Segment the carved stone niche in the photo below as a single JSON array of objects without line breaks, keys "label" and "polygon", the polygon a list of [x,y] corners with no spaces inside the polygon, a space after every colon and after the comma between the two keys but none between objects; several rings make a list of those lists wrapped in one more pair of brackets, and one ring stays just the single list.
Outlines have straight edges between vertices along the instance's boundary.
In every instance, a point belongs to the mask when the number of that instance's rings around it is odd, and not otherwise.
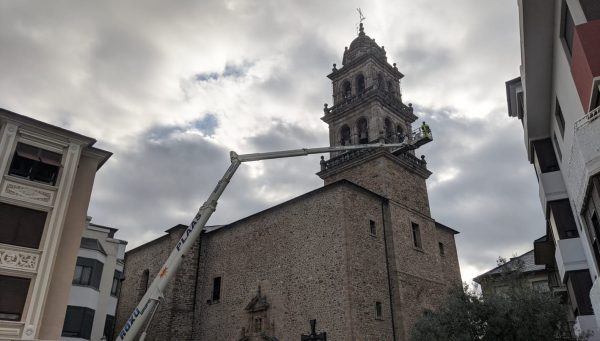
[{"label": "carved stone niche", "polygon": [[269,304],[266,296],[261,293],[261,287],[259,284],[257,293],[251,300],[245,308],[245,311],[249,314],[247,325],[241,329],[240,337],[238,341],[279,341],[276,337],[272,336],[275,332],[275,327],[274,322],[269,319]]}]

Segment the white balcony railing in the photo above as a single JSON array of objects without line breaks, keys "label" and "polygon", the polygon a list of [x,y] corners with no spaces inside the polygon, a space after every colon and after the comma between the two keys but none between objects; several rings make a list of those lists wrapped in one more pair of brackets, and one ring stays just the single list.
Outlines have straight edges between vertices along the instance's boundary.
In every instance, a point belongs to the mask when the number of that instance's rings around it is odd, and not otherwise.
[{"label": "white balcony railing", "polygon": [[555,257],[560,276],[561,281],[565,281],[565,274],[570,271],[583,270],[588,268],[587,261],[583,249],[580,238],[571,238],[558,240],[557,243],[555,253]]},{"label": "white balcony railing", "polygon": [[574,124],[576,130],[597,119],[600,117],[600,106],[592,110],[586,114],[581,118],[575,122],[575,126]]}]

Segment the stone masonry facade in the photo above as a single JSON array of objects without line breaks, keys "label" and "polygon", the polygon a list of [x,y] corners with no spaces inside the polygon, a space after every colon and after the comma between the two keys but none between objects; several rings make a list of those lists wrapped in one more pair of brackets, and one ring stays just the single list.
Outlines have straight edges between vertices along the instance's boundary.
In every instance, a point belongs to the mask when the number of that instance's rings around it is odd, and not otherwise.
[{"label": "stone masonry facade", "polygon": [[[208,340],[212,341],[297,340],[309,331],[309,320],[317,319],[317,331],[326,331],[330,340],[408,340],[415,321],[427,310],[435,310],[444,300],[448,290],[461,284],[454,230],[437,222],[431,217],[426,182],[431,173],[425,161],[414,156],[414,150],[407,149],[331,153],[331,160],[322,160],[319,175],[325,182],[323,187],[227,225],[208,227],[185,258],[149,326],[147,340]],[[343,67],[339,69],[335,66],[328,77],[332,80],[334,103],[332,107],[325,106],[323,121],[329,124],[331,146],[380,142],[396,143],[408,142],[411,147],[419,136],[412,132],[411,126],[417,118],[411,106],[402,102],[399,82],[403,75],[387,62],[386,51],[365,34],[361,24],[359,35],[344,52]],[[117,325],[121,327],[187,227],[179,225],[168,230],[166,235],[126,253],[123,285],[117,315]]]}]

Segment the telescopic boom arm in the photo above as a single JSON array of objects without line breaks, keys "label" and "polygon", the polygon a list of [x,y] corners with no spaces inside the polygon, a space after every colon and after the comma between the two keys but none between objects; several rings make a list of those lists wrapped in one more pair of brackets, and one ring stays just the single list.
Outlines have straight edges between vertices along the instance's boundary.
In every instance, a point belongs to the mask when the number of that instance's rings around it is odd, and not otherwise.
[{"label": "telescopic boom arm", "polygon": [[[389,144],[381,143],[373,144],[310,148],[262,153],[246,154],[237,155],[234,151],[230,152],[231,164],[207,200],[200,208],[198,212],[170,254],[168,258],[136,307],[118,336],[118,340],[127,341],[132,341],[145,323],[151,319],[163,296],[163,292],[181,264],[183,255],[187,253],[204,229],[209,218],[216,209],[217,202],[241,163],[254,161],[301,156],[313,154],[364,149],[391,148],[398,150],[406,150],[413,149],[432,140],[430,131],[421,130],[413,133],[412,138],[406,142]],[[138,341],[143,341],[146,335],[144,331]]]}]

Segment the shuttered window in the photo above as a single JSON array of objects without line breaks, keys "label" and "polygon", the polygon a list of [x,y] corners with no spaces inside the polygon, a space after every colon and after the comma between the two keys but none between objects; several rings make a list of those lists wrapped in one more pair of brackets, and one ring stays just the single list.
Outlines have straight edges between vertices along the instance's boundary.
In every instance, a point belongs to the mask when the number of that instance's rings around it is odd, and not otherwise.
[{"label": "shuttered window", "polygon": [[0,221],[2,225],[0,229],[0,243],[15,245],[30,248],[38,248],[43,232],[47,214],[46,212],[31,209],[3,203],[0,203]]}]

